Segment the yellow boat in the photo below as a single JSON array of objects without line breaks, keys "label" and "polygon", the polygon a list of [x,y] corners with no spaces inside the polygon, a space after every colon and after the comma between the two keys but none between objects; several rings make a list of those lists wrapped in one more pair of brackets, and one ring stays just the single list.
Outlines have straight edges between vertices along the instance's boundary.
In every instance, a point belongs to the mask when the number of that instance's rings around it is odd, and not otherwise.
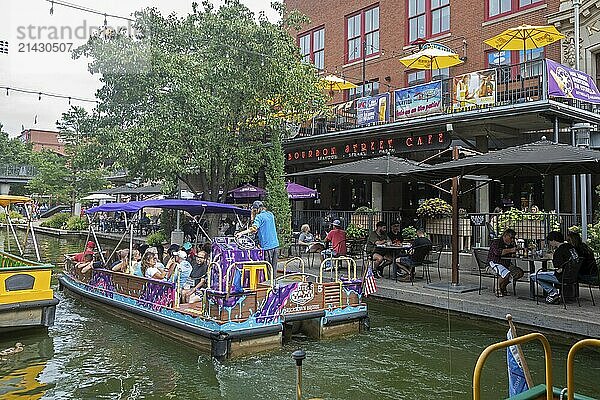
[{"label": "yellow boat", "polygon": [[[58,303],[50,286],[51,282],[52,265],[39,262],[39,253],[31,219],[30,207],[32,200],[27,197],[20,196],[0,195],[0,205],[6,211],[6,228],[12,232],[20,255],[14,255],[0,250],[0,333],[29,328],[43,328],[53,325],[55,316],[55,310]],[[14,226],[9,214],[9,207],[14,204],[22,204],[27,213],[28,228],[23,247],[19,242]],[[24,248],[30,233],[35,248],[38,261],[31,261],[24,258]]]}]

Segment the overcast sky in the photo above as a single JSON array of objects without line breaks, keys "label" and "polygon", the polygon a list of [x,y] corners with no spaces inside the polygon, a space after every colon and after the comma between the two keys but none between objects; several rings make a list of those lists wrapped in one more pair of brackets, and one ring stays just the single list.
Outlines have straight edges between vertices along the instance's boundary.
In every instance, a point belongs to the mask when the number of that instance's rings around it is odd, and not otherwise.
[{"label": "overcast sky", "polygon": [[[49,13],[51,5],[47,0],[0,0],[0,41],[9,41],[9,54],[0,53],[0,86],[6,86],[83,98],[94,99],[94,93],[100,85],[97,75],[93,76],[87,71],[86,60],[73,60],[66,47],[76,48],[88,39],[80,33],[92,26],[101,26],[104,22],[104,17],[68,8],[55,4],[53,15]],[[4,130],[12,136],[19,134],[22,126],[26,128],[55,130],[56,122],[69,107],[68,100],[54,99],[43,96],[38,101],[38,95],[18,93],[11,91],[6,96],[6,90],[1,90],[0,95],[0,121],[4,126]],[[150,6],[158,8],[164,15],[174,12],[182,16],[191,11],[192,0],[102,0],[68,0],[67,2],[83,6],[109,14],[129,17],[135,11]],[[270,6],[270,0],[241,0],[254,12],[264,11],[269,19],[274,22],[277,18],[277,14]],[[33,51],[32,46],[39,42],[58,44],[58,51],[48,52]],[[69,30],[73,32],[72,38],[55,39],[49,36],[55,27],[67,34]],[[108,17],[108,26],[121,26],[127,22]],[[75,105],[82,105],[91,110],[94,104],[71,101]],[[220,4],[218,0],[211,0],[215,4]]]}]

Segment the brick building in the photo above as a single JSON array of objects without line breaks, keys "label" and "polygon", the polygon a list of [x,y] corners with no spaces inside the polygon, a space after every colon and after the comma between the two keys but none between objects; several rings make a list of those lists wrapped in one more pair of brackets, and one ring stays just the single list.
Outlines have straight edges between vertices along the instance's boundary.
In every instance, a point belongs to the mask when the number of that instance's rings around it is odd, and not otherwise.
[{"label": "brick building", "polygon": [[54,131],[31,129],[28,129],[22,131],[18,137],[24,143],[32,144],[32,150],[38,152],[44,149],[48,149],[60,155],[65,155],[64,143],[59,140],[58,132]]},{"label": "brick building", "polygon": [[[387,152],[410,159],[423,160],[451,144],[482,152],[538,140],[543,136],[565,143],[571,143],[571,126],[578,122],[590,122],[596,130],[600,120],[600,107],[596,104],[551,96],[548,89],[549,74],[546,59],[562,63],[572,46],[567,39],[538,49],[499,52],[483,42],[508,28],[523,25],[548,25],[550,16],[567,27],[572,6],[569,1],[553,0],[415,0],[347,1],[285,0],[288,10],[296,9],[309,17],[310,22],[297,32],[293,32],[305,61],[314,64],[322,74],[334,74],[356,84],[357,88],[333,93],[331,104],[333,116],[318,117],[299,128],[285,143],[287,172],[296,172],[360,157],[370,157]],[[319,189],[322,195],[321,202],[300,204],[300,208],[351,210],[359,206],[369,206],[382,210],[391,210],[410,215],[423,198],[438,196],[437,191],[419,183],[378,182],[363,178],[320,176],[299,178],[303,184]],[[463,199],[463,205],[468,211],[486,212],[497,206],[525,207],[535,204],[547,209],[576,210],[570,190],[570,178],[561,177],[558,183],[551,177],[538,177],[507,178],[474,191],[473,197]],[[398,59],[417,51],[426,42],[449,48],[460,56],[462,64],[443,70],[418,70],[405,68]],[[440,106],[436,112],[416,114],[408,117],[398,114],[398,90],[439,82]],[[458,81],[466,75],[487,74],[494,81],[492,101],[466,108],[457,107]],[[378,104],[380,117],[376,122],[361,120],[358,100]],[[582,69],[590,65],[589,74],[596,77],[595,61],[582,63]],[[444,138],[429,147],[427,138]],[[377,149],[377,143],[389,143],[388,147]],[[594,58],[598,55],[589,49],[587,56]],[[560,188],[560,198],[555,196],[555,187]],[[584,0],[584,4],[597,2]],[[429,95],[425,89],[421,96]]]}]

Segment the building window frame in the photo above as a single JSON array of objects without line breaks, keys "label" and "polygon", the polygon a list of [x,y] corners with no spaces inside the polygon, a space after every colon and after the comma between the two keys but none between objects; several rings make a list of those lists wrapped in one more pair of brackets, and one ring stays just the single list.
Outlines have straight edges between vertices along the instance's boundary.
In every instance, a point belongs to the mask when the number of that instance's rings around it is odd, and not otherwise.
[{"label": "building window frame", "polygon": [[[436,70],[425,70],[413,69],[405,71],[405,79],[407,87],[409,87],[440,80],[445,80],[450,78],[450,68],[443,68]],[[411,75],[417,76],[421,75],[423,77],[418,79],[411,81]]]},{"label": "building window frame", "polygon": [[[362,60],[364,52],[366,58],[375,56],[381,54],[380,39],[380,10],[379,3],[377,3],[346,16],[344,28],[345,42],[345,59],[346,63]],[[373,19],[369,30],[367,19],[368,14],[370,16],[376,15],[376,19]],[[349,23],[352,19],[354,21],[352,25],[354,29],[350,33]],[[363,50],[364,43],[367,43],[367,47]]]},{"label": "building window frame", "polygon": [[[324,24],[320,26],[304,32],[298,35],[297,44],[300,49],[300,52],[302,57],[302,61],[311,63],[313,65],[319,70],[324,70],[325,35],[325,29]],[[318,35],[321,35],[322,46],[315,42]],[[308,39],[308,49],[304,49],[303,48],[303,40],[305,40]],[[303,51],[308,50],[308,52]]]},{"label": "building window frame", "polygon": [[[372,96],[378,95],[380,92],[380,84],[378,79],[373,79],[365,82],[365,90],[367,94],[367,97]],[[357,85],[357,87],[353,89],[348,89],[345,94],[345,100],[347,101],[354,100],[360,98],[365,97],[362,92],[362,87],[363,87],[362,83]]]},{"label": "building window frame", "polygon": [[[451,17],[450,0],[406,0],[406,19],[408,22],[406,25],[406,43],[409,44],[413,43],[417,40],[422,39],[429,40],[448,33],[451,31]],[[433,32],[434,28],[433,23],[433,15],[439,13],[439,31]],[[417,21],[417,30],[416,37],[411,36],[412,26],[412,21]],[[424,35],[420,36],[418,32],[422,25],[424,30]],[[421,18],[423,22],[418,22]],[[447,20],[447,24],[443,23]]]},{"label": "building window frame", "polygon": [[[485,8],[485,21],[495,20],[495,19],[510,15],[520,11],[526,10],[530,8],[535,7],[541,4],[545,4],[547,0],[509,0],[509,9],[506,11],[500,11],[496,14],[490,15],[491,10],[490,3],[493,2],[498,2],[500,8],[502,0],[485,0],[484,4]],[[522,4],[527,3],[529,4]]]}]

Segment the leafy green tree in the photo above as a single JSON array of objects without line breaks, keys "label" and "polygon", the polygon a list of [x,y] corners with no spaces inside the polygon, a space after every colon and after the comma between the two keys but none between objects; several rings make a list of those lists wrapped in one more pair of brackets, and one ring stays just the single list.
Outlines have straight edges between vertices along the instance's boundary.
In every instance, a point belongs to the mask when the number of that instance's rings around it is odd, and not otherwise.
[{"label": "leafy green tree", "polygon": [[[104,157],[127,169],[132,175],[151,180],[161,180],[173,187],[180,181],[184,182],[196,193],[203,192],[206,199],[217,200],[220,189],[226,192],[241,182],[249,180],[267,161],[265,145],[272,130],[279,132],[284,121],[300,121],[322,109],[326,100],[317,85],[318,78],[313,67],[303,63],[294,39],[286,31],[303,20],[295,13],[284,14],[282,5],[276,5],[282,15],[281,23],[272,24],[262,16],[256,22],[252,13],[237,0],[229,0],[217,10],[206,1],[200,7],[194,3],[192,13],[183,18],[172,15],[164,17],[155,9],[146,9],[136,14],[135,37],[130,37],[124,32],[113,32],[93,37],[75,52],[74,57],[90,57],[89,71],[94,74],[100,74],[103,86],[97,93],[100,103],[97,109],[100,116],[95,134],[97,142],[103,144]],[[282,187],[283,183],[280,179],[272,182]]]},{"label": "leafy green tree", "polygon": [[4,132],[2,124],[0,122],[0,165],[16,164],[16,165],[29,163],[32,151],[30,145],[24,143],[17,138],[9,138],[8,133]]},{"label": "leafy green tree", "polygon": [[271,137],[271,143],[272,147],[267,155],[266,173],[267,183],[267,196],[266,200],[268,208],[272,211],[275,217],[276,225],[280,246],[285,248],[290,245],[291,229],[291,210],[290,203],[286,189],[284,177],[285,173],[285,160],[281,140],[281,133],[278,131],[274,131]]}]

